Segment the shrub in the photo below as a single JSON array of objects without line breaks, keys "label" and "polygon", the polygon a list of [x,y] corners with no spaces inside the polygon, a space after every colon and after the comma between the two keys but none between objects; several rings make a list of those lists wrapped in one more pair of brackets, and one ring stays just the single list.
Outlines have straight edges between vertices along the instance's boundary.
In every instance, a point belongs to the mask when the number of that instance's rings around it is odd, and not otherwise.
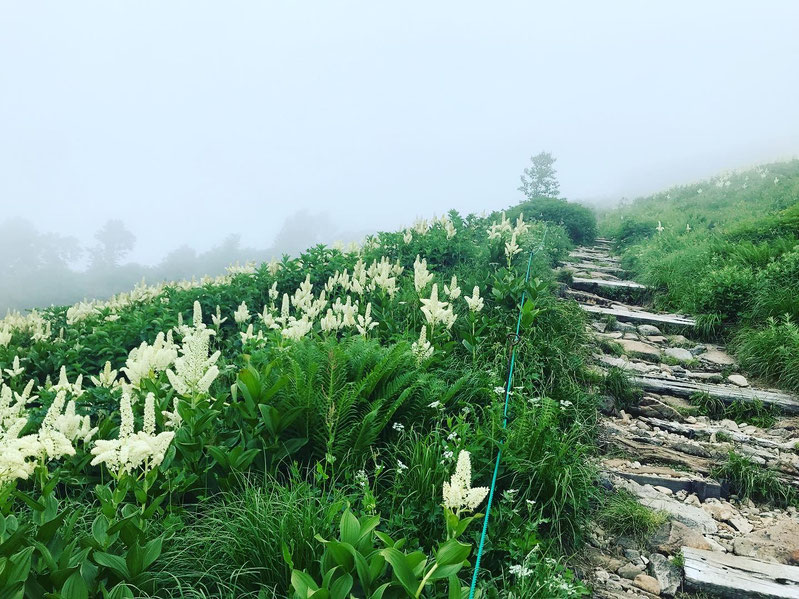
[{"label": "shrub", "polygon": [[755,376],[772,382],[788,390],[799,391],[799,327],[789,316],[779,320],[772,318],[768,319],[765,327],[761,329],[745,328],[736,335],[733,341],[733,349],[743,368]]},{"label": "shrub", "polygon": [[703,275],[697,286],[697,308],[700,312],[722,314],[722,321],[737,321],[744,313],[751,296],[755,281],[755,275],[752,268],[731,264],[716,270],[711,270]]},{"label": "shrub", "polygon": [[525,217],[533,218],[539,220],[563,225],[572,241],[577,244],[590,244],[595,240],[597,233],[597,226],[595,214],[588,208],[579,204],[560,199],[542,197],[522,202],[517,206],[506,211],[509,218],[513,219],[517,217],[519,213],[524,213]]}]

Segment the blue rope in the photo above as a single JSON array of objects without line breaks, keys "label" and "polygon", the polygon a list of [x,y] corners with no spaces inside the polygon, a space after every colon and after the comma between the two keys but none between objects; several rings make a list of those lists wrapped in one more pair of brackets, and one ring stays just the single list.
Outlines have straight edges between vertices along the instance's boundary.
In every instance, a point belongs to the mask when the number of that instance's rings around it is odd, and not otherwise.
[{"label": "blue rope", "polygon": [[[502,430],[507,429],[509,400],[515,363],[516,347],[519,337],[523,306],[526,298],[526,285],[529,280],[531,266],[534,253],[542,249],[548,232],[548,227],[544,233],[541,242],[536,250],[530,250],[525,278],[525,288],[522,293],[512,349],[507,380],[503,414]],[[483,525],[468,599],[474,599],[475,590],[488,527],[490,511],[493,500],[502,452],[502,446],[500,441],[491,483],[486,511],[483,521]]]}]

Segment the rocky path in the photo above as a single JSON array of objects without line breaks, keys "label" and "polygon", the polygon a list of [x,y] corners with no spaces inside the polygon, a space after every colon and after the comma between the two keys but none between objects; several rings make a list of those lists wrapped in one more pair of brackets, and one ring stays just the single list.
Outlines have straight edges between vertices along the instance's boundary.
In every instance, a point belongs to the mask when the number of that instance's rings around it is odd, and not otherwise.
[{"label": "rocky path", "polygon": [[[590,330],[597,341],[593,367],[598,374],[623,371],[642,392],[626,406],[610,397],[606,398],[600,436],[602,480],[607,487],[628,490],[639,502],[668,515],[669,521],[647,539],[614,538],[596,526],[584,556],[586,570],[594,586],[596,597],[712,596],[725,597],[799,597],[799,518],[794,507],[783,509],[731,496],[727,481],[713,479],[714,468],[726,461],[731,450],[774,472],[786,484],[799,488],[799,397],[758,385],[746,378],[723,346],[695,341],[691,332],[696,322],[688,315],[658,313],[646,308],[647,288],[627,278],[608,241],[599,239],[594,246],[575,249],[563,268],[572,272],[566,294],[576,299],[592,319]],[[727,418],[713,419],[702,413],[720,413],[724,406],[739,405],[757,402],[776,417],[756,420],[766,427]]]}]

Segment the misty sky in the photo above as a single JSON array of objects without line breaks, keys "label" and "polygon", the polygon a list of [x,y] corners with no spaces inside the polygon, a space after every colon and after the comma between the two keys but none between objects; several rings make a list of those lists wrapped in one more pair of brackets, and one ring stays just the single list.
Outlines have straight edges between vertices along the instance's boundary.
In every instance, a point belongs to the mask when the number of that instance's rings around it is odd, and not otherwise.
[{"label": "misty sky", "polygon": [[0,2],[0,217],[25,216],[42,229],[87,238],[108,218],[122,218],[139,238],[133,258],[152,262],[184,241],[202,250],[239,231],[246,245],[268,247],[286,217],[301,209],[327,211],[340,227],[357,231],[393,228],[452,207],[464,212],[503,207],[519,200],[518,178],[530,155],[544,149],[556,154],[562,193],[569,198],[610,198],[651,191],[726,168],[799,154],[799,2],[730,1],[650,2],[427,2],[107,1]]}]

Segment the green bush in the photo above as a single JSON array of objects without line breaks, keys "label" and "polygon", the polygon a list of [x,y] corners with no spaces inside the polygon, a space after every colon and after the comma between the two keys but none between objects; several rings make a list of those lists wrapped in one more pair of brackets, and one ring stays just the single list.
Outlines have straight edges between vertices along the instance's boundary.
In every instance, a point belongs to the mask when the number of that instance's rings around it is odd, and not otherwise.
[{"label": "green bush", "polygon": [[521,212],[528,218],[558,224],[564,227],[572,241],[577,244],[592,244],[597,235],[597,224],[595,215],[590,209],[582,205],[561,199],[543,197],[525,201],[505,212],[509,218],[514,220]]},{"label": "green bush", "polygon": [[733,347],[742,367],[755,376],[775,382],[785,389],[799,391],[799,327],[789,316],[779,320],[769,317],[764,328],[759,329],[751,328],[742,329],[734,338]]}]

